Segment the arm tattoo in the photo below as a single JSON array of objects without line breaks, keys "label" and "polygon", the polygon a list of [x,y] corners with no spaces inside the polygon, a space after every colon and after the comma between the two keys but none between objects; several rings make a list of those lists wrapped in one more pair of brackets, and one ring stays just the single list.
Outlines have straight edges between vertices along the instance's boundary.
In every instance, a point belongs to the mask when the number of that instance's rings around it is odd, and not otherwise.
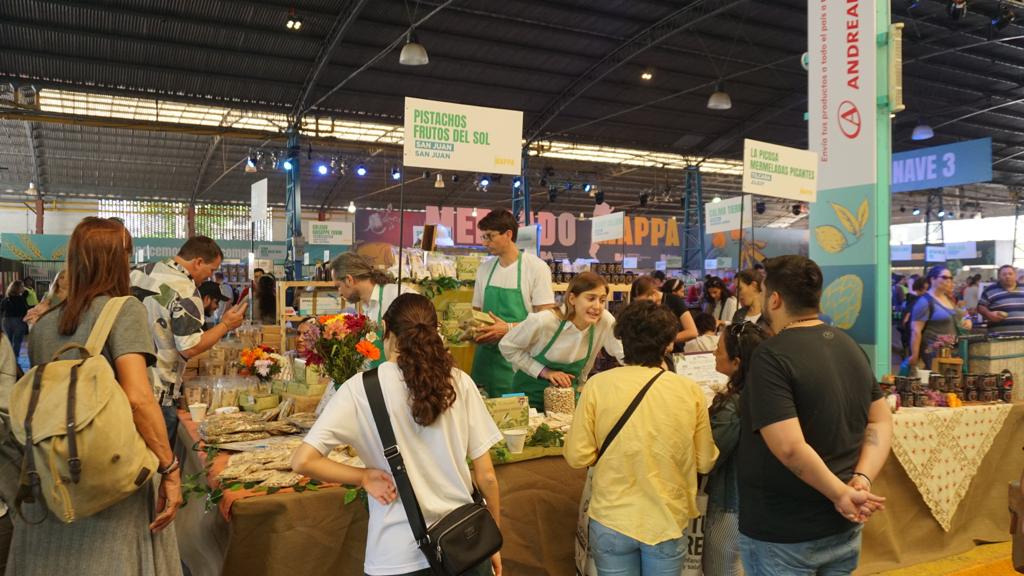
[{"label": "arm tattoo", "polygon": [[864,439],[864,444],[872,446],[879,446],[879,441],[878,434],[876,430],[870,427],[865,430]]}]

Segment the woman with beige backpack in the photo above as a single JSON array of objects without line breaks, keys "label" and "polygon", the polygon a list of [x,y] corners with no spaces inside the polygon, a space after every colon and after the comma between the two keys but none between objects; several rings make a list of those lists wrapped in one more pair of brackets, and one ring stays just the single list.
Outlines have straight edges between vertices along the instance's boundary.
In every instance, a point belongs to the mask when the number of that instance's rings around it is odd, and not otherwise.
[{"label": "woman with beige backpack", "polygon": [[[68,571],[76,576],[122,574],[157,576],[182,573],[172,522],[182,501],[179,465],[168,441],[166,429],[148,377],[147,367],[156,361],[144,306],[130,295],[129,266],[133,240],[121,222],[88,216],[76,227],[70,239],[67,256],[68,295],[65,301],[42,316],[29,336],[29,355],[33,369],[15,386],[10,398],[12,426],[15,438],[26,447],[26,464],[37,469],[43,481],[19,496],[18,512],[11,511],[15,526],[7,573],[21,576],[50,575]],[[40,448],[54,415],[33,409],[51,403],[66,407],[69,398],[77,398],[78,438],[69,431],[60,448],[77,443],[82,452],[66,460]],[[127,453],[113,446],[121,461],[134,468],[127,486],[114,484],[116,475],[104,469],[101,482],[109,482],[110,494],[97,493],[97,462],[84,465],[97,451],[86,438],[127,442],[135,449]],[[64,365],[81,358],[79,370],[108,376],[102,383],[93,378],[78,383],[75,369],[70,371],[70,383],[56,382],[69,390],[66,398],[55,399],[44,391],[36,393],[25,379],[39,374],[42,381],[63,375]],[[72,476],[80,476],[80,483],[66,483],[61,472],[55,480],[48,471],[70,464]],[[125,440],[114,433],[127,427],[138,432]],[[98,408],[92,397],[105,391],[108,399]],[[72,461],[80,456],[82,464],[77,472]],[[112,408],[122,416],[110,423]],[[159,489],[153,480],[159,475]],[[81,408],[95,406],[92,412]],[[83,494],[89,486],[94,492]]]}]

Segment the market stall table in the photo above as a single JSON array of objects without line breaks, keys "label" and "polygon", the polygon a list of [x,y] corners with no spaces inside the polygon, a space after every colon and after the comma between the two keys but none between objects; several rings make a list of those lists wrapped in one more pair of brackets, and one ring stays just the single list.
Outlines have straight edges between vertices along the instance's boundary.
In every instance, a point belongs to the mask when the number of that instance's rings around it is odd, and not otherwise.
[{"label": "market stall table", "polygon": [[1024,465],[1024,404],[984,407],[968,406],[950,409],[911,409],[895,414],[894,452],[873,485],[873,491],[887,498],[885,511],[871,519],[865,527],[859,574],[870,574],[932,560],[964,552],[983,542],[1001,542],[1009,540],[1008,483],[1019,478]]},{"label": "market stall table", "polygon": [[[975,407],[938,410],[937,415],[927,416],[929,411],[907,410],[896,415],[897,447],[874,484],[874,490],[887,498],[886,511],[873,518],[865,528],[859,574],[869,574],[961,553],[981,542],[1008,541],[1007,484],[1019,477],[1024,464],[1024,404],[981,410],[982,414],[968,416]],[[202,502],[194,502],[180,512],[176,525],[183,559],[195,575],[361,575],[368,515],[361,503],[343,504],[345,490],[328,487],[316,492],[292,493],[287,490],[272,495],[228,491],[217,510],[204,514]],[[579,498],[585,478],[584,471],[570,469],[560,457],[549,457],[497,466],[502,498],[503,560],[508,576],[573,576],[573,542]],[[932,434],[926,428],[972,420],[978,428],[986,417],[993,430],[987,452],[982,449],[985,439],[965,439],[956,450],[950,445],[943,469],[967,482],[957,504],[949,498],[924,497],[913,477],[921,481],[920,470],[902,463],[915,441],[911,436]],[[183,412],[176,449],[187,474],[202,470],[204,455],[191,449],[198,437],[196,425]],[[960,462],[966,445],[984,453]],[[1001,410],[1006,412],[1000,429],[990,417]],[[977,464],[972,478],[962,467]],[[225,464],[213,464],[214,475]]]},{"label": "market stall table", "polygon": [[[216,509],[206,513],[198,500],[181,510],[175,523],[182,557],[194,576],[237,575],[361,576],[368,516],[361,502],[344,505],[345,489],[325,487],[321,490],[296,493],[286,489],[271,496],[246,490],[227,491]],[[570,576],[574,573],[572,552],[579,496],[585,480],[585,471],[570,469],[560,457],[544,457],[496,466],[502,498],[502,529],[505,540],[502,556],[507,575]],[[204,470],[205,455],[192,449],[198,440],[198,426],[183,412],[178,412],[181,418],[175,450],[187,475]],[[213,478],[226,464],[227,454],[218,454],[209,474]],[[534,455],[551,453],[538,449]]]}]

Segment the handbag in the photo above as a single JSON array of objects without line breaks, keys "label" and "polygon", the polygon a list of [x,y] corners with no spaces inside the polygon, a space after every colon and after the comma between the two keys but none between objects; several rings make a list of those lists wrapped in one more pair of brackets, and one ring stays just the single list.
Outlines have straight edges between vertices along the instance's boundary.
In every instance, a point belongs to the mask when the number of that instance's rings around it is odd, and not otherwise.
[{"label": "handbag", "polygon": [[475,488],[473,495],[474,502],[463,505],[448,513],[433,525],[427,528],[396,440],[381,388],[377,367],[363,373],[363,381],[374,421],[384,449],[384,455],[387,460],[417,545],[426,557],[433,573],[438,576],[459,576],[475,568],[501,549],[503,542],[500,530]]},{"label": "handbag", "polygon": [[577,576],[597,576],[597,570],[590,552],[589,527],[589,506],[591,498],[593,473],[597,463],[635,411],[653,384],[666,370],[661,370],[639,391],[603,441],[596,459],[589,469],[580,502],[575,543],[575,560]]}]

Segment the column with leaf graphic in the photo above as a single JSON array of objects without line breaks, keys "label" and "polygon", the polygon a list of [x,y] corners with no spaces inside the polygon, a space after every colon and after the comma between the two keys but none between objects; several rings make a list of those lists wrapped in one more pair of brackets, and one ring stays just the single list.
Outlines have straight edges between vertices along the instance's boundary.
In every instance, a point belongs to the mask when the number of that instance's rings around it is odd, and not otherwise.
[{"label": "column with leaf graphic", "polygon": [[809,107],[808,112],[809,149],[819,154],[817,199],[810,207],[810,257],[818,263],[825,277],[821,305],[823,315],[836,326],[846,331],[866,350],[878,377],[889,371],[890,356],[888,227],[889,223],[889,168],[891,153],[888,90],[887,46],[878,33],[888,30],[890,16],[887,2],[861,1],[854,3],[808,2]]}]

